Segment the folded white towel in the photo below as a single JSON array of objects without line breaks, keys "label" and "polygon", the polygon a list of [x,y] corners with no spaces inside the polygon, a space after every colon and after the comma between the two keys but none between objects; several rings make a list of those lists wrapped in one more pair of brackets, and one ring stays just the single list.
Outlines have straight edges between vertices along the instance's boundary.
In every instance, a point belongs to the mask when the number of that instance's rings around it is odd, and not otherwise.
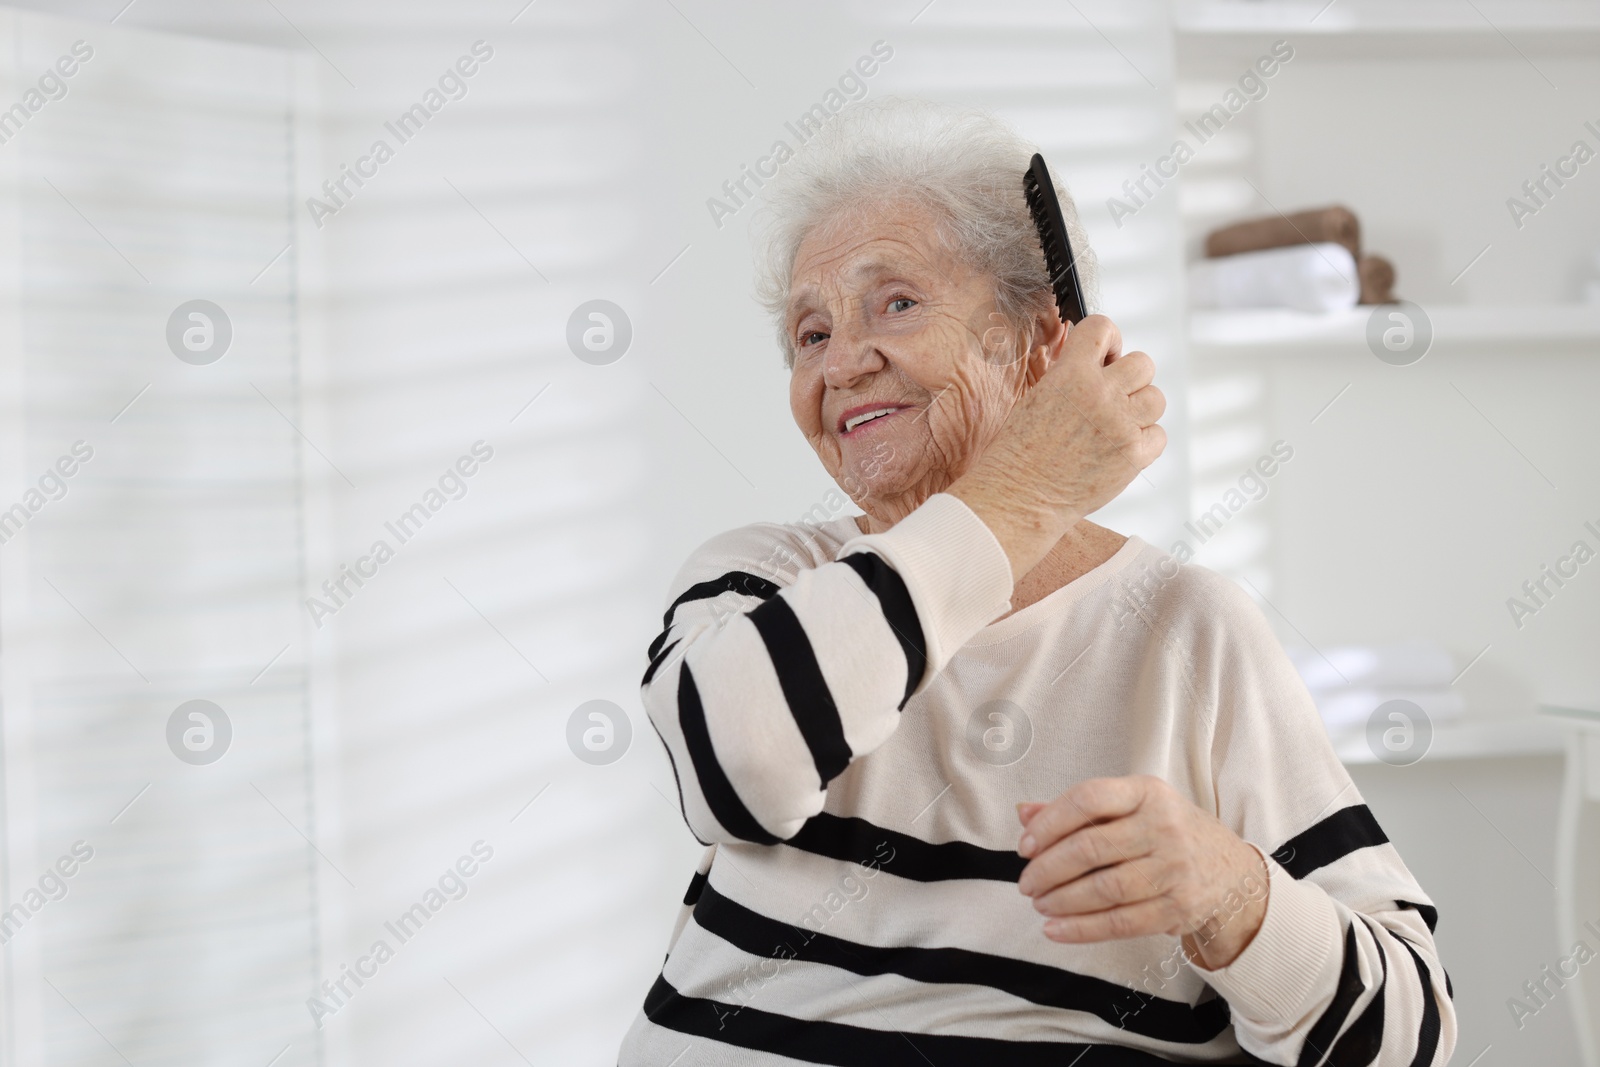
[{"label": "folded white towel", "polygon": [[1440,645],[1427,641],[1409,641],[1363,646],[1326,647],[1319,651],[1308,648],[1290,648],[1286,650],[1308,688],[1314,692],[1342,687],[1447,687],[1454,680],[1457,670],[1453,657]]},{"label": "folded white towel", "polygon": [[1199,309],[1224,309],[1284,307],[1310,312],[1324,312],[1348,309],[1356,305],[1360,291],[1359,272],[1350,251],[1338,243],[1321,242],[1199,260],[1189,267],[1190,306]]}]

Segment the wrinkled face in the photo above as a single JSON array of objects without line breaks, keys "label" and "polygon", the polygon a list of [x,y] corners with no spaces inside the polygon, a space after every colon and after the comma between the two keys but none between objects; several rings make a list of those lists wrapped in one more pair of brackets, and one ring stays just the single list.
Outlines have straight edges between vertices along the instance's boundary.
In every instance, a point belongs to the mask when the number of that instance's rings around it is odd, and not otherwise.
[{"label": "wrinkled face", "polygon": [[[997,432],[1025,384],[1026,362],[1016,336],[995,309],[993,279],[959,262],[938,241],[932,208],[898,201],[859,209],[810,232],[797,251],[786,323],[795,351],[789,395],[794,419],[835,481],[868,513],[902,515],[958,479]],[[855,426],[845,420],[883,410],[891,411]]]}]

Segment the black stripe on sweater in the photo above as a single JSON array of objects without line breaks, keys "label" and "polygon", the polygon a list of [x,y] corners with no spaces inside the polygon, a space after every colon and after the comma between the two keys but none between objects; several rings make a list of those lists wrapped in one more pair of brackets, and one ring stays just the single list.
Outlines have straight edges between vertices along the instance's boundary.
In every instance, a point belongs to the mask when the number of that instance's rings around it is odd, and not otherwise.
[{"label": "black stripe on sweater", "polygon": [[[1387,976],[1387,954],[1377,933],[1374,929],[1372,933],[1381,968],[1382,977],[1367,1007],[1345,1033],[1341,1036],[1328,1056],[1325,1067],[1369,1067],[1382,1051],[1385,1021],[1385,1003]],[[1360,920],[1370,925],[1372,921],[1363,914],[1355,913]]]},{"label": "black stripe on sweater", "polygon": [[[788,1057],[801,1062],[846,1067],[966,1067],[1060,1067],[1076,1063],[1078,1067],[1170,1067],[1171,1060],[1128,1047],[1065,1042],[1015,1041],[944,1034],[922,1034],[862,1027],[835,1022],[803,1020],[750,1007],[682,995],[664,976],[659,976],[645,1000],[644,1013],[652,1023],[680,1033],[736,1047]],[[1247,1055],[1244,1063],[1265,1063]]]},{"label": "black stripe on sweater", "polygon": [[726,573],[716,578],[696,583],[675,599],[664,614],[662,631],[652,642],[648,650],[649,659],[654,660],[668,636],[677,607],[685,602],[714,598],[725,592],[731,591],[765,600],[775,595],[780,588],[776,583],[747,572],[734,570]]},{"label": "black stripe on sweater", "polygon": [[714,817],[730,833],[745,840],[761,844],[775,844],[780,840],[764,829],[749,811],[726,776],[716,755],[709,733],[702,703],[689,666],[685,663],[680,667],[678,697],[679,725],[703,795]]},{"label": "black stripe on sweater", "polygon": [[808,819],[797,834],[783,842],[798,849],[837,860],[880,868],[896,876],[922,882],[970,879],[1017,882],[1028,861],[1014,851],[992,850],[962,841],[931,843],[899,832],[879,827],[859,817],[849,817],[823,812]]},{"label": "black stripe on sweater", "polygon": [[653,678],[661,664],[679,643],[680,639],[674,641],[663,649],[652,659],[646,672],[641,681],[641,688],[648,685]]},{"label": "black stripe on sweater", "polygon": [[693,908],[698,902],[708,882],[708,874],[701,872],[696,872],[693,876],[683,899],[683,904]]},{"label": "black stripe on sweater", "polygon": [[903,579],[882,557],[868,551],[851,553],[838,560],[852,568],[877,597],[886,620],[896,635],[906,659],[907,679],[904,695],[897,706],[902,709],[922,679],[927,665],[925,636],[912,599]]},{"label": "black stripe on sweater", "polygon": [[861,976],[894,974],[917,982],[982,986],[1043,1006],[1092,1014],[1107,1023],[1138,1035],[1179,1043],[1202,1044],[1215,1038],[1230,1027],[1230,1011],[1222,998],[1213,998],[1197,1006],[1160,997],[1106,980],[1034,962],[953,947],[876,946],[860,944],[818,931],[768,918],[718,893],[713,886],[706,885],[692,917],[699,926],[750,955],[783,961],[793,959],[839,968]]},{"label": "black stripe on sweater", "polygon": [[823,787],[847,767],[853,755],[844,735],[841,718],[806,631],[787,600],[782,595],[772,597],[749,613],[749,617],[763,640],[792,716],[807,745],[820,778],[819,788]]},{"label": "black stripe on sweater", "polygon": [[1360,849],[1385,844],[1389,840],[1366,804],[1348,806],[1328,816],[1286,842],[1271,854],[1295,879],[1301,879],[1316,870]]},{"label": "black stripe on sweater", "polygon": [[1398,907],[1414,910],[1419,913],[1430,933],[1435,933],[1438,917],[1437,909],[1433,906],[1404,900],[1397,900],[1396,903]]},{"label": "black stripe on sweater", "polygon": [[1307,1035],[1295,1067],[1310,1067],[1321,1062],[1326,1052],[1365,988],[1360,976],[1358,951],[1354,923],[1346,931],[1341,969],[1334,997]]},{"label": "black stripe on sweater", "polygon": [[[684,818],[686,826],[688,821],[681,780],[671,748],[667,744],[653,718],[649,721],[661,742],[663,749],[666,751],[673,774],[679,802],[680,813]],[[710,842],[700,839],[691,825],[690,832],[701,845],[708,846]]]},{"label": "black stripe on sweater", "polygon": [[1423,1000],[1423,1015],[1419,1028],[1418,1047],[1410,1067],[1430,1067],[1436,1053],[1441,1031],[1441,1015],[1432,983],[1430,970],[1419,954],[1405,938],[1397,938],[1405,946],[1415,965]]}]

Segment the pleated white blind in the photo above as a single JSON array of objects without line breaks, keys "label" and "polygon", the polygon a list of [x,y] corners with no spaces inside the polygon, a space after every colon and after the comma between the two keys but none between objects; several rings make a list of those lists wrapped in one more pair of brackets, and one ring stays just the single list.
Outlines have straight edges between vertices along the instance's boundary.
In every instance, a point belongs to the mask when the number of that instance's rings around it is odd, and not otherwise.
[{"label": "pleated white blind", "polygon": [[[0,355],[0,504],[20,529],[0,544],[0,719],[3,723],[5,948],[0,1020],[0,1061],[7,1064],[202,1063],[317,1063],[316,1044],[284,1036],[303,1029],[304,999],[315,962],[315,814],[309,801],[307,693],[297,595],[302,576],[293,255],[290,244],[290,56],[286,53],[8,12],[0,21],[0,108],[19,101],[0,151],[0,268],[8,314]],[[232,732],[224,756],[210,763],[185,762],[168,743],[168,717],[193,699],[220,706]],[[213,302],[211,345],[232,332],[224,354],[168,347],[168,318],[189,300]],[[45,475],[63,455],[80,460],[59,484]],[[224,745],[222,718],[211,713],[211,753]]]}]

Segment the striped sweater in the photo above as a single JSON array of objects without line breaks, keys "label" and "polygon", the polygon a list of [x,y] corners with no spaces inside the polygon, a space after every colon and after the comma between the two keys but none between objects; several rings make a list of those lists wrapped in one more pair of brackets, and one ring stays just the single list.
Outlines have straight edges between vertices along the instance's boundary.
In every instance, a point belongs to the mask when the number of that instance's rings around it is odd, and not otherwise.
[{"label": "striped sweater", "polygon": [[[852,515],[821,523],[751,524],[711,538],[680,569],[642,681],[642,701],[671,758],[685,822],[707,849],[691,880],[664,964],[621,1048],[619,1067],[749,1064],[966,1065],[1221,1063],[1433,1065],[1447,1062],[1457,1037],[1450,985],[1431,937],[1437,914],[1336,759],[1312,700],[1255,604],[1228,580],[1130,537],[1108,561],[1005,619],[1013,584],[1008,558],[987,525],[958,498],[940,492],[885,533],[861,535]],[[1017,802],[1049,799],[1086,777],[1157,775],[1267,856],[1269,899],[1260,931],[1230,966],[1209,972],[1185,960],[1177,938],[1163,935],[1079,945],[1053,943],[1019,887]]]}]

